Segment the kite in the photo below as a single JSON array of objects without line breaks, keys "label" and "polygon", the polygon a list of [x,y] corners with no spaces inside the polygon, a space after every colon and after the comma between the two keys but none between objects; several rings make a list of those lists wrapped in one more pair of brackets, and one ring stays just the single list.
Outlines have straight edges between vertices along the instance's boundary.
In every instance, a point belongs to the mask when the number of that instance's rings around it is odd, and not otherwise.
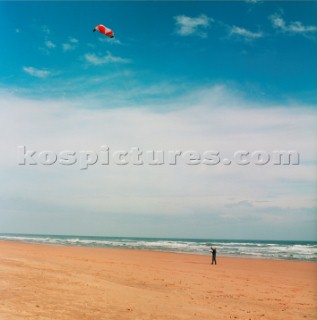
[{"label": "kite", "polygon": [[113,38],[114,36],[114,32],[110,29],[101,24],[97,25],[93,30],[93,32],[98,31],[106,36],[110,38]]}]

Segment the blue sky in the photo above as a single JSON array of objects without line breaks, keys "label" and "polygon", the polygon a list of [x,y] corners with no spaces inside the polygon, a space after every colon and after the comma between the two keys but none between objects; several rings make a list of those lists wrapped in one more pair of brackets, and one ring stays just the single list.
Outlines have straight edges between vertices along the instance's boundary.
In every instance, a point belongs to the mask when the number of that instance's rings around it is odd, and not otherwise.
[{"label": "blue sky", "polygon": [[[0,74],[2,145],[3,158],[0,173],[6,183],[1,189],[0,232],[16,232],[185,237],[234,238],[316,239],[316,142],[314,138],[316,134],[317,55],[317,2],[238,1],[234,2],[25,2],[18,2],[0,2],[0,35],[2,42],[0,54]],[[111,148],[128,149],[135,146],[142,148],[207,150],[213,148],[229,156],[236,150],[297,150],[301,155],[301,166],[291,166],[211,167],[110,167],[105,170],[97,166],[81,171],[77,168],[50,166],[17,166],[16,149],[19,144],[35,150],[97,150],[105,143]],[[114,30],[116,38],[110,39],[91,31],[99,22]]]},{"label": "blue sky", "polygon": [[[229,82],[239,86],[251,88],[251,93],[272,99],[289,97],[316,101],[315,90],[317,82],[317,63],[313,53],[317,54],[315,42],[316,30],[307,31],[314,26],[317,3],[311,2],[289,2],[249,3],[241,2],[203,2],[199,3],[191,2],[180,3],[176,2],[134,2],[130,3],[114,2],[43,2],[35,2],[1,3],[1,37],[6,44],[1,51],[1,83],[22,86],[27,81],[30,87],[36,84],[36,80],[24,72],[22,68],[29,67],[47,71],[46,83],[39,79],[43,86],[68,81],[81,76],[89,77],[105,75],[117,71],[112,64],[108,63],[92,67],[84,58],[89,53],[103,58],[108,51],[111,55],[124,59],[118,68],[133,71],[133,80],[126,78],[126,82],[150,83],[154,84],[158,81],[181,82],[197,86],[208,83]],[[116,34],[116,39],[113,43],[103,42],[101,36],[92,33],[92,28],[99,22],[113,28]],[[182,25],[176,23],[179,16],[185,16],[193,19],[203,17],[201,23],[193,27],[188,34],[181,34]],[[282,18],[285,24],[284,29],[275,25],[273,19]],[[302,30],[292,31],[292,24],[297,21],[301,24]]]}]

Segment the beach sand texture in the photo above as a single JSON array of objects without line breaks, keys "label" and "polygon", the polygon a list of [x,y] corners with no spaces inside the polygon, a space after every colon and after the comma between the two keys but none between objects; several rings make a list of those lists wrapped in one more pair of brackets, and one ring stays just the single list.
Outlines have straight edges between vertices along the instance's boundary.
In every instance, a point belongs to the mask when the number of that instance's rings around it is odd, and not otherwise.
[{"label": "beach sand texture", "polygon": [[76,320],[87,319],[140,319],[158,320],[199,319],[313,319],[317,319],[317,262],[282,261],[218,257],[218,266],[211,266],[211,257],[205,256],[134,250],[76,247],[67,247],[0,241],[0,320],[23,319],[72,319]]}]

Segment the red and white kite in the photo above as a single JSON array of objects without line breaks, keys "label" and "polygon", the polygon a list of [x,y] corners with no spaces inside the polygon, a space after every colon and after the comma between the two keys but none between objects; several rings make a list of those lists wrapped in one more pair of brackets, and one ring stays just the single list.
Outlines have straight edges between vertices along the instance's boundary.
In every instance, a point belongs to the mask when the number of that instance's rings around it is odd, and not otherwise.
[{"label": "red and white kite", "polygon": [[114,32],[110,29],[101,24],[97,25],[93,30],[93,32],[98,31],[108,37],[113,38],[114,36]]}]

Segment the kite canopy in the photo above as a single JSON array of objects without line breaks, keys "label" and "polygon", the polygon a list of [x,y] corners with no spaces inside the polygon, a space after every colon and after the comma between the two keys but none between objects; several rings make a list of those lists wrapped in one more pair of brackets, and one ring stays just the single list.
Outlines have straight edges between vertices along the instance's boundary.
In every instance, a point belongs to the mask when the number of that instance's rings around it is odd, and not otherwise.
[{"label": "kite canopy", "polygon": [[98,31],[108,37],[113,38],[114,36],[114,32],[110,29],[101,24],[97,25],[93,30],[93,32]]}]

